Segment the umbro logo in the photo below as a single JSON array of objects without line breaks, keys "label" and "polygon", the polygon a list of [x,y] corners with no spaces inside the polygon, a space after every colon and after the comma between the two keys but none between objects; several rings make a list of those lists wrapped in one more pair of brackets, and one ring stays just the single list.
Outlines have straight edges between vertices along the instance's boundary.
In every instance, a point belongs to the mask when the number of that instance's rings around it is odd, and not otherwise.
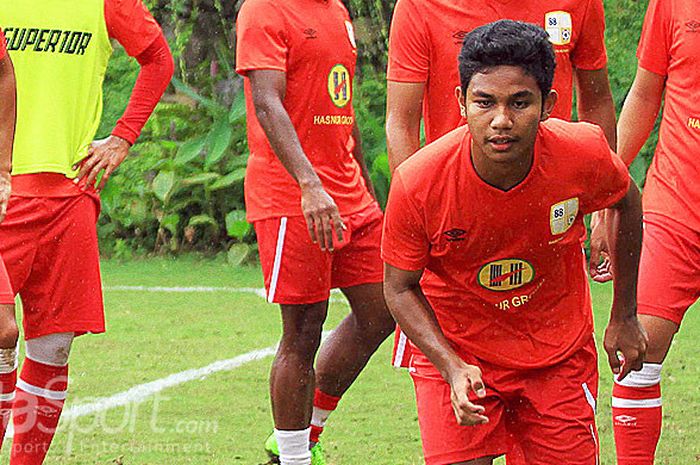
[{"label": "umbro logo", "polygon": [[688,27],[687,32],[700,32],[700,22],[695,20],[691,20],[685,23],[687,29]]},{"label": "umbro logo", "polygon": [[447,237],[447,241],[450,242],[462,241],[465,240],[466,231],[462,229],[456,228],[444,232],[444,233]]},{"label": "umbro logo", "polygon": [[628,415],[618,415],[614,417],[614,420],[615,424],[625,426],[632,426],[636,425],[637,419],[636,417]]},{"label": "umbro logo", "polygon": [[457,31],[453,33],[452,37],[454,41],[455,44],[462,44],[465,38],[469,31]]},{"label": "umbro logo", "polygon": [[306,37],[306,39],[316,39],[317,37],[317,31],[311,28],[306,28],[308,29],[304,29],[303,32]]}]

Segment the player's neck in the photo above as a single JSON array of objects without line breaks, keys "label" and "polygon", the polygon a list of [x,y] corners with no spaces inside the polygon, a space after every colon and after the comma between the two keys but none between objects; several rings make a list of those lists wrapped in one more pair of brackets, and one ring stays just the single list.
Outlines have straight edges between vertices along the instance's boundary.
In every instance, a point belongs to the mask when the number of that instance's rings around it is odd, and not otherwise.
[{"label": "player's neck", "polygon": [[517,156],[513,157],[509,160],[498,160],[488,156],[475,144],[472,144],[471,151],[471,161],[475,171],[481,180],[490,185],[501,190],[506,191],[511,189],[521,183],[529,174],[533,164],[534,156],[534,147],[526,152]]}]

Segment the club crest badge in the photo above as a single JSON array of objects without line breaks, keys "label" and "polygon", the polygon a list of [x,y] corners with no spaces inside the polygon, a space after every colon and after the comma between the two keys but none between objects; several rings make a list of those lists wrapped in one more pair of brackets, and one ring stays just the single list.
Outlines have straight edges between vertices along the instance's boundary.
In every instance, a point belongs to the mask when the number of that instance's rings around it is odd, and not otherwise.
[{"label": "club crest badge", "polygon": [[549,36],[551,43],[555,45],[566,45],[570,43],[572,38],[572,18],[569,12],[562,11],[553,11],[545,14],[544,23],[545,29]]},{"label": "club crest badge", "polygon": [[564,233],[569,230],[574,223],[579,211],[579,198],[572,198],[553,205],[550,210],[550,227],[552,235],[559,235]]}]

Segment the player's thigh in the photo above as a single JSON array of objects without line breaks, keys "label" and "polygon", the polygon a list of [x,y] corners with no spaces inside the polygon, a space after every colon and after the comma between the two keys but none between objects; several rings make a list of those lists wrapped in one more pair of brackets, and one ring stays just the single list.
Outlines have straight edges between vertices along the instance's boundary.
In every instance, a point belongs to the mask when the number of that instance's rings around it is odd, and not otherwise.
[{"label": "player's thigh", "polygon": [[[475,402],[487,408],[485,413],[489,418],[489,423],[475,426],[462,426],[458,424],[451,403],[450,387],[424,355],[416,354],[412,357],[411,366],[416,396],[419,424],[426,465],[448,465],[464,463],[490,463],[491,459],[507,452],[510,439],[505,424],[505,408],[499,396],[487,387],[487,396]],[[487,460],[483,462],[472,462],[475,460]]]},{"label": "player's thigh", "polygon": [[94,194],[87,193],[71,197],[43,199],[47,207],[48,220],[39,238],[31,272],[20,292],[23,304],[25,337],[29,339],[55,333],[75,333],[79,335],[88,332],[96,333],[104,332],[104,315],[96,225],[100,209],[99,198]]},{"label": "player's thigh", "polygon": [[306,223],[303,216],[272,218],[256,221],[254,225],[258,241],[259,255],[269,302],[285,305],[301,305],[318,303],[327,300],[330,293],[331,277],[331,254],[320,250],[319,246],[311,241]]},{"label": "player's thigh", "polygon": [[527,375],[522,401],[516,408],[515,434],[522,448],[527,463],[536,463],[540,465],[597,465],[599,461],[599,444],[595,422],[595,412],[598,386],[597,357],[592,337],[590,342],[568,359],[553,367],[534,371]]},{"label": "player's thigh", "polygon": [[333,255],[332,272],[332,287],[345,289],[365,284],[377,284],[383,282],[383,262],[381,258],[382,213],[377,204],[375,203],[365,209],[344,219],[347,227],[349,240],[346,244],[336,250]]},{"label": "player's thigh", "polygon": [[[638,313],[670,321],[679,327],[687,309],[700,297],[700,234],[672,220],[655,215],[645,215],[644,238],[641,251],[638,291]],[[651,352],[665,354],[671,338],[663,337],[665,333],[652,341]],[[657,325],[650,325],[648,329],[655,330]]]}]

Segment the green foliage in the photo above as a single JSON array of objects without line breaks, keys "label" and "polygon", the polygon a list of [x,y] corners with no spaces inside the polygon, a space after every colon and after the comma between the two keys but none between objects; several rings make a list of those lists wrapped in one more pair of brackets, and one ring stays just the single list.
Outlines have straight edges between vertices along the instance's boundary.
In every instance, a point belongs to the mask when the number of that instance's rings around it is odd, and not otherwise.
[{"label": "green foliage", "polygon": [[[234,73],[235,18],[242,1],[226,2],[218,0],[149,0],[148,4],[166,32],[177,63],[177,78],[149,121],[137,145],[103,192],[103,213],[98,226],[104,253],[126,258],[134,252],[176,253],[192,250],[210,252],[227,251],[229,262],[240,263],[250,258],[255,250],[252,228],[245,221],[243,182],[248,151],[245,134],[245,107],[241,79]],[[386,97],[385,68],[389,26],[395,0],[344,0],[353,18],[360,48],[354,102],[357,120],[361,131],[365,159],[381,205],[385,203],[389,185],[389,171],[384,130]],[[636,48],[646,4],[635,0],[609,0],[606,4],[610,83],[619,109],[635,75],[636,59],[633,52]],[[117,47],[106,76],[104,117],[99,132],[100,137],[107,135],[125,107],[138,70],[138,64]],[[632,174],[641,186],[658,136],[656,130],[631,168]]]}]

